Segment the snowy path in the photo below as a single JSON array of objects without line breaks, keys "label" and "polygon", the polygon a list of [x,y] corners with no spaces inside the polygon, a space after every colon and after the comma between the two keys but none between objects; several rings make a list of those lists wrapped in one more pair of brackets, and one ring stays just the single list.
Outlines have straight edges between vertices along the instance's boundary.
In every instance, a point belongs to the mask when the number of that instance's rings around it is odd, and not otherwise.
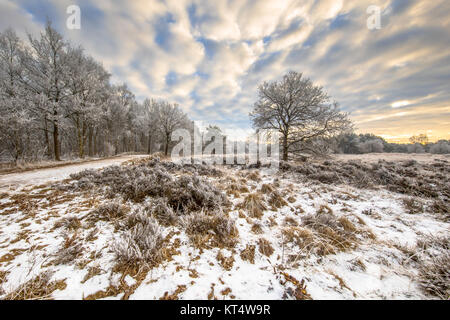
[{"label": "snowy path", "polygon": [[38,169],[31,171],[1,175],[0,178],[0,191],[16,190],[27,185],[38,185],[53,181],[63,180],[69,177],[69,175],[86,169],[97,169],[116,164],[122,163],[126,161],[147,156],[145,155],[127,155],[101,160],[96,160],[78,164],[73,164],[54,168]]}]

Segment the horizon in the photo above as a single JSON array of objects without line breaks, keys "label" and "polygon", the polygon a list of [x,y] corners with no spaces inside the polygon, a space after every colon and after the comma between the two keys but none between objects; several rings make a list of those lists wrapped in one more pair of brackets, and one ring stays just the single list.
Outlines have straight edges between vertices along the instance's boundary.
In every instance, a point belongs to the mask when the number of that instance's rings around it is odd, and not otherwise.
[{"label": "horizon", "polygon": [[[356,133],[372,133],[394,143],[407,143],[410,136],[425,133],[431,142],[450,138],[450,93],[445,83],[450,83],[450,32],[450,3],[443,1],[428,3],[417,1],[287,1],[281,4],[275,1],[255,2],[203,3],[199,1],[182,1],[154,2],[144,1],[115,5],[108,1],[20,1],[0,0],[0,31],[12,27],[23,39],[27,33],[38,34],[43,30],[47,17],[52,21],[52,26],[73,43],[84,47],[85,51],[103,64],[111,74],[114,83],[127,83],[140,102],[147,98],[166,99],[179,105],[193,120],[219,126],[226,132],[243,132],[251,130],[251,123],[248,115],[257,99],[257,86],[264,81],[276,80],[289,70],[301,72],[315,83],[322,85],[332,98],[339,102],[342,110],[349,113],[356,126]],[[81,29],[67,29],[67,8],[71,5],[78,5],[81,10]],[[370,5],[380,6],[380,27],[369,31],[367,21],[370,16],[367,9]]]}]

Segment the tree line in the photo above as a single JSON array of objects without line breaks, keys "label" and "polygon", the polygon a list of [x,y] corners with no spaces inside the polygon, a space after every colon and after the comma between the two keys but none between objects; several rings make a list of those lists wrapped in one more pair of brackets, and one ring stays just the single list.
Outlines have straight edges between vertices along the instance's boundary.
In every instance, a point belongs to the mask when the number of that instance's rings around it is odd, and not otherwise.
[{"label": "tree line", "polygon": [[125,152],[152,152],[161,150],[168,154],[171,144],[171,133],[178,128],[192,128],[193,124],[179,106],[165,101],[147,99],[142,103],[138,103],[126,84],[116,85],[111,83],[111,76],[100,63],[85,53],[82,47],[74,46],[63,38],[48,22],[40,36],[34,37],[29,34],[27,41],[21,40],[12,28],[0,33],[0,158],[4,160],[25,161],[34,161],[52,158],[59,161],[63,157],[107,156]]},{"label": "tree line", "polygon": [[409,143],[389,143],[382,137],[371,134],[357,134],[353,132],[341,134],[335,137],[334,142],[331,149],[333,153],[355,154],[374,153],[421,153],[444,154],[450,154],[450,141],[442,139],[436,142],[429,142],[428,137],[424,134],[410,137]]},{"label": "tree line", "polygon": [[[36,161],[44,159],[53,159],[59,161],[63,157],[108,156],[126,152],[151,153],[160,150],[167,155],[173,146],[171,139],[174,131],[181,128],[194,132],[194,124],[178,105],[161,100],[147,99],[140,104],[125,84],[112,84],[110,74],[101,64],[86,53],[83,48],[70,43],[47,22],[45,29],[36,38],[29,34],[27,41],[20,39],[12,28],[0,33],[0,161]],[[333,153],[412,152],[450,153],[450,143],[445,140],[430,144],[425,134],[411,138],[410,144],[397,144],[389,143],[379,136],[358,134],[353,133],[354,126],[347,113],[341,111],[337,102],[330,97],[321,86],[316,85],[302,74],[291,71],[277,81],[265,82],[258,87],[258,98],[250,115],[255,129],[271,129],[280,132],[280,147],[283,161],[307,153],[317,155]],[[207,147],[207,142],[203,141],[203,147]]]}]

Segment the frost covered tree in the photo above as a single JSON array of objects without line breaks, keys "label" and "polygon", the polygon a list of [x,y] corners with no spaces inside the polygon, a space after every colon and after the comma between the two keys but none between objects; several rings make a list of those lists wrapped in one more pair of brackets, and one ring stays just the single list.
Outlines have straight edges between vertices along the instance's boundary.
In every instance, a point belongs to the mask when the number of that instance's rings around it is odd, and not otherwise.
[{"label": "frost covered tree", "polygon": [[67,157],[104,156],[126,152],[152,152],[155,145],[163,145],[167,154],[169,148],[171,133],[178,128],[191,128],[191,123],[179,107],[168,102],[146,99],[143,104],[137,102],[134,95],[126,84],[114,85],[110,83],[110,75],[100,63],[84,52],[83,48],[75,46],[68,42],[48,22],[42,33],[35,37],[31,35],[25,40],[20,39],[11,28],[0,33],[0,157],[4,160],[25,161],[36,160],[46,157],[60,161],[62,156]]},{"label": "frost covered tree", "polygon": [[264,129],[274,129],[280,132],[282,139],[281,143],[283,151],[282,159],[288,161],[288,154],[304,152],[315,153],[321,151],[308,143],[320,140],[324,142],[329,138],[349,129],[352,125],[346,113],[341,112],[337,103],[332,101],[322,87],[314,85],[310,79],[304,78],[301,73],[289,72],[279,81],[265,82],[258,87],[259,98],[250,114],[251,119],[255,128]]},{"label": "frost covered tree", "polygon": [[146,99],[143,104],[143,114],[142,118],[143,122],[143,130],[146,130],[148,133],[147,154],[151,154],[153,150],[153,146],[156,136],[160,134],[160,129],[159,125],[160,117],[160,110],[159,105],[156,100],[152,99]]},{"label": "frost covered tree", "polygon": [[69,78],[70,55],[68,54],[69,46],[62,36],[52,26],[48,21],[45,30],[37,39],[29,34],[29,39],[31,50],[24,64],[26,71],[26,75],[23,82],[30,94],[41,95],[45,102],[41,104],[34,104],[35,112],[41,114],[44,124],[43,130],[47,133],[51,133],[53,140],[53,147],[54,159],[58,161],[61,160],[60,147],[60,134],[62,122],[64,115],[64,109],[71,95],[69,88],[70,83]]},{"label": "frost covered tree", "polygon": [[183,112],[177,104],[173,104],[166,102],[160,102],[159,105],[159,117],[158,115],[159,128],[163,136],[164,148],[164,153],[166,156],[168,155],[169,147],[171,140],[171,136],[173,132],[177,129],[182,128],[186,128],[189,122],[187,115]]},{"label": "frost covered tree", "polygon": [[17,163],[23,156],[26,151],[26,141],[30,139],[32,118],[27,107],[26,93],[20,82],[24,72],[22,64],[22,58],[24,53],[22,43],[13,30],[9,29],[0,34],[0,139],[5,148]]},{"label": "frost covered tree", "polygon": [[[102,104],[105,98],[103,94],[110,77],[109,73],[105,71],[103,67],[90,57],[86,56],[81,48],[70,50],[69,89],[71,93],[70,102],[66,110],[67,116],[72,122],[76,130],[78,146],[78,153],[80,158],[84,158],[85,154],[85,146],[88,136],[90,146],[95,124],[99,121],[98,115]],[[92,145],[89,150],[89,154],[92,155]]]},{"label": "frost covered tree", "polygon": [[383,152],[384,148],[382,140],[378,139],[371,139],[366,141],[365,141],[358,144],[358,148],[361,154],[362,153],[379,153]]}]

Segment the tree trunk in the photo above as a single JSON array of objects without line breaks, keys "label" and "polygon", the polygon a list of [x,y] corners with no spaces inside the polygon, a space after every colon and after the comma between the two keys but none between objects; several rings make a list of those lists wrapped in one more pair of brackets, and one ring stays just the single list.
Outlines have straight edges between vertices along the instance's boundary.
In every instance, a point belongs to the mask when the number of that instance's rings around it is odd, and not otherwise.
[{"label": "tree trunk", "polygon": [[85,121],[83,121],[82,126],[81,143],[80,154],[80,158],[84,158],[85,156],[85,143],[87,135],[87,129]]},{"label": "tree trunk", "polygon": [[148,142],[148,154],[151,154],[152,150],[152,136],[151,131],[149,131]]},{"label": "tree trunk", "polygon": [[165,156],[169,155],[168,154],[169,144],[169,135],[166,135],[165,151]]},{"label": "tree trunk", "polygon": [[92,157],[93,155],[93,131],[92,126],[89,127],[88,136],[88,153],[89,157]]},{"label": "tree trunk", "polygon": [[288,161],[288,136],[289,135],[285,134],[283,136],[283,161]]},{"label": "tree trunk", "polygon": [[79,116],[77,116],[76,121],[77,138],[78,140],[78,150],[79,158],[83,158],[83,142],[81,129],[80,125],[80,121]]},{"label": "tree trunk", "polygon": [[[61,161],[60,156],[59,136],[59,129],[58,124],[56,120],[54,120],[53,123],[53,134],[54,152],[54,156],[56,161]],[[56,117],[56,113],[55,111],[55,115]]]},{"label": "tree trunk", "polygon": [[45,135],[45,141],[47,148],[47,154],[48,158],[51,158],[51,153],[52,149],[51,147],[50,140],[49,136],[48,129],[47,119],[45,117],[44,119],[44,123],[45,131],[44,129]]},{"label": "tree trunk", "polygon": [[93,155],[98,155],[99,151],[98,150],[98,143],[97,130],[95,130],[95,132],[93,134],[93,144],[94,142],[93,151]]}]

